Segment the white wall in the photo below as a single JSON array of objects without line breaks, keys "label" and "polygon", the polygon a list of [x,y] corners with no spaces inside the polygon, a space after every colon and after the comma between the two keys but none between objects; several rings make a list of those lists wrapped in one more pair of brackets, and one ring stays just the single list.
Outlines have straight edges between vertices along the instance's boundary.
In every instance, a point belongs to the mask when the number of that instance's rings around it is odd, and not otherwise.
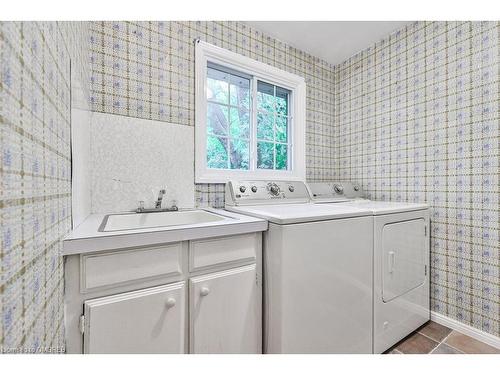
[{"label": "white wall", "polygon": [[93,113],[90,110],[88,100],[88,89],[81,83],[81,79],[78,73],[82,68],[83,61],[76,61],[72,64],[71,83],[71,147],[72,169],[72,224],[73,228],[77,227],[91,212],[91,185],[90,162],[90,137],[91,121]]},{"label": "white wall", "polygon": [[90,163],[90,127],[92,112],[74,108],[71,110],[72,122],[72,213],[73,227],[77,227],[91,212],[91,176],[89,167]]},{"label": "white wall", "polygon": [[172,124],[163,122],[95,112],[92,117],[91,140],[91,209],[93,213],[105,213],[127,211],[137,208],[139,201],[144,200],[146,208],[153,206],[161,188],[166,187],[167,193],[164,199],[164,206],[172,204],[172,200],[176,200],[180,208],[194,208],[194,128],[190,126]]}]

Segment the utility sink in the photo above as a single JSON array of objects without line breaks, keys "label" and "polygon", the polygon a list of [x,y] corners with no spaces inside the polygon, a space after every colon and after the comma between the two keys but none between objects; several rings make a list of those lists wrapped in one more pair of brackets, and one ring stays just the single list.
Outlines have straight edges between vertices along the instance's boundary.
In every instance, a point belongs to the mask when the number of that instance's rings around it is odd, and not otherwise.
[{"label": "utility sink", "polygon": [[223,216],[202,210],[188,210],[186,211],[164,212],[142,213],[118,214],[111,214],[105,216],[99,228],[99,232],[107,232],[151,228],[201,224],[226,220],[227,218]]}]

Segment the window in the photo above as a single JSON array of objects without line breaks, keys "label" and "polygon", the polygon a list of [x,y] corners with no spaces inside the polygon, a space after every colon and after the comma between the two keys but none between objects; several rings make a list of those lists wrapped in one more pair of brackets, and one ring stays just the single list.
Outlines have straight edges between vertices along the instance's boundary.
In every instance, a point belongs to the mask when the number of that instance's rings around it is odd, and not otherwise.
[{"label": "window", "polygon": [[249,170],[250,164],[250,79],[210,67],[207,70],[207,88],[206,92],[207,102],[207,167],[211,169],[230,169]]},{"label": "window", "polygon": [[257,169],[266,169],[287,170],[290,164],[288,159],[289,151],[289,140],[288,131],[290,119],[288,108],[289,104],[290,90],[285,89],[265,82],[258,81],[257,90]]},{"label": "window", "polygon": [[304,121],[305,99],[305,83],[303,78],[201,41],[197,41],[196,52],[196,157],[195,168],[196,182],[226,182],[230,179],[270,178],[275,179],[305,179],[305,130]]}]

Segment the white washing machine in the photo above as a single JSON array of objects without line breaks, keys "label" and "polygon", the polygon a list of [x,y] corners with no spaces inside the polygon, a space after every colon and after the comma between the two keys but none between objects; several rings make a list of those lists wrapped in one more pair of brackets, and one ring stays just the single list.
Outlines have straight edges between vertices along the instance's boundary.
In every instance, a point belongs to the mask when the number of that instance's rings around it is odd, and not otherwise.
[{"label": "white washing machine", "polygon": [[339,206],[366,209],[371,210],[373,217],[374,281],[374,341],[373,345],[375,353],[382,353],[419,327],[430,319],[429,272],[429,207],[425,204],[373,201],[364,199],[364,194],[360,186],[349,182],[343,183],[310,183],[309,188],[314,201],[334,210]]},{"label": "white washing machine", "polygon": [[372,254],[373,220],[369,209],[339,206],[334,208],[312,204],[305,182],[236,181],[226,184],[226,210],[267,219],[270,227],[264,234],[263,252],[264,280],[264,353],[372,353],[373,328],[372,313]]}]

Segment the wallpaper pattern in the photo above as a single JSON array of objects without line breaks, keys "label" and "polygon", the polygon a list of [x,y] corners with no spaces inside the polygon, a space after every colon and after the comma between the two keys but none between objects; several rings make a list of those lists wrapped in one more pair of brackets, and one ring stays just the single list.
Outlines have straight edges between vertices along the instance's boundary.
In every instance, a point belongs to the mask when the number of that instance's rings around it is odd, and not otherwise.
[{"label": "wallpaper pattern", "polygon": [[[91,102],[93,111],[109,113],[194,126],[194,39],[198,38],[213,44],[302,76],[307,80],[307,131],[306,140],[307,180],[329,180],[335,177],[334,151],[333,104],[334,80],[333,67],[327,63],[270,37],[239,22],[190,22],[92,22],[91,49],[91,63],[92,67],[91,82]],[[223,185],[211,184],[196,185],[196,205],[222,207],[224,203]]]},{"label": "wallpaper pattern", "polygon": [[[432,310],[500,337],[499,153],[500,145],[499,108],[499,24],[494,22],[418,22],[401,30],[335,67],[236,22],[124,22],[90,23],[68,23],[0,22],[0,174],[1,180],[0,201],[1,235],[0,264],[0,346],[4,352],[18,347],[30,351],[63,348],[63,271],[60,240],[71,228],[70,63],[83,82],[90,82],[91,108],[96,111],[194,126],[194,48],[192,42],[195,37],[303,76],[307,82],[307,179],[312,180],[350,179],[360,181],[372,198],[402,201],[424,201],[432,205],[431,272]],[[223,185],[197,185],[197,205],[223,206]],[[87,45],[90,40],[91,72],[86,71]]]},{"label": "wallpaper pattern", "polygon": [[[62,238],[71,229],[71,217],[70,86],[70,62],[72,58],[87,60],[84,54],[85,41],[88,37],[88,23],[22,22],[0,22],[0,184],[1,251],[0,255],[0,352],[60,352],[64,350],[63,306],[63,262],[60,256]],[[82,82],[89,78],[81,68]]]},{"label": "wallpaper pattern", "polygon": [[494,335],[500,336],[500,274],[499,158],[500,140],[499,111],[499,24],[495,22],[418,22],[401,30],[349,59],[337,67],[336,116],[339,173],[342,179],[360,181],[372,198],[383,200],[427,202],[431,205],[431,298],[432,310]]},{"label": "wallpaper pattern", "polygon": [[[402,201],[429,202],[432,207],[432,276],[431,290],[433,310],[500,337],[499,272],[499,106],[499,24],[494,22],[417,22],[402,29],[337,66],[329,64],[237,22],[92,22],[91,47],[91,103],[94,111],[170,122],[194,126],[194,52],[193,39],[197,38],[305,77],[307,84],[307,180],[359,180],[372,198]],[[221,208],[224,204],[224,185],[205,184],[196,186],[198,206],[210,205]]]}]

